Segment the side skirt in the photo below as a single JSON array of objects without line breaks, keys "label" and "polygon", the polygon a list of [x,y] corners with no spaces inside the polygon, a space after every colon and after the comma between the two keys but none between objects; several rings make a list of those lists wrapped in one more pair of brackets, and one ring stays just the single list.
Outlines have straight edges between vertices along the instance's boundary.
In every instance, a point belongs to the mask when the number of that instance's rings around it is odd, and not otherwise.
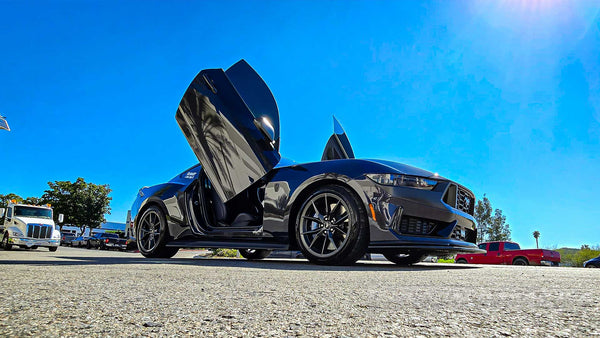
[{"label": "side skirt", "polygon": [[170,242],[165,245],[168,247],[191,248],[225,248],[248,249],[284,250],[288,250],[290,245],[277,243],[271,243],[259,241],[222,241],[200,240],[189,239],[187,240],[178,240]]}]

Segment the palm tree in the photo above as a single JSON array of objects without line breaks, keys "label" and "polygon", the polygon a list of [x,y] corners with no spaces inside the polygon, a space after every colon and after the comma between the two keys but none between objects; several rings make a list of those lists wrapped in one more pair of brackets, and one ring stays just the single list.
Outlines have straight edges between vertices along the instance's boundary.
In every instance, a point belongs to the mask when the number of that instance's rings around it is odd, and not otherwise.
[{"label": "palm tree", "polygon": [[536,248],[538,248],[539,250],[538,239],[540,236],[540,232],[536,230],[536,231],[533,232],[533,237],[535,238],[536,242]]}]

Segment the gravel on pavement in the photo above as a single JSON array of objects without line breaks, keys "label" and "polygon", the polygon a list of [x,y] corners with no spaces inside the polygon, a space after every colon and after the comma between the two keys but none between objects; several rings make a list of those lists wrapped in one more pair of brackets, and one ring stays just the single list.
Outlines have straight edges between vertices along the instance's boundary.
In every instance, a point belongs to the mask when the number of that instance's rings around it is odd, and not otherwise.
[{"label": "gravel on pavement", "polygon": [[175,336],[190,335],[202,337],[310,337],[483,336],[499,337],[506,336],[600,336],[600,326],[597,316],[600,311],[600,269],[534,267],[530,266],[484,266],[432,263],[421,263],[411,267],[400,267],[382,261],[361,261],[355,266],[337,267],[312,265],[305,260],[268,259],[261,261],[225,258],[199,258],[198,251],[182,250],[173,259],[146,259],[137,253],[91,250],[62,247],[52,254],[45,249],[0,251],[0,336]]}]

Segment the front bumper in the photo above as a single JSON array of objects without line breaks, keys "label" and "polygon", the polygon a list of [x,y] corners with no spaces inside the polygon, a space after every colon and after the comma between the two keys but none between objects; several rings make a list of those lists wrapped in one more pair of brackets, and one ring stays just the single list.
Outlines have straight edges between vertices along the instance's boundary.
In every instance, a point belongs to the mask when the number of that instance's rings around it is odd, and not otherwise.
[{"label": "front bumper", "polygon": [[10,237],[12,244],[16,245],[29,247],[29,248],[34,246],[43,247],[58,247],[60,244],[60,239],[44,239],[26,238]]},{"label": "front bumper", "polygon": [[450,253],[464,252],[475,253],[483,252],[475,246],[477,236],[476,221],[471,214],[447,204],[443,200],[449,186],[456,184],[448,181],[440,182],[432,191],[401,187],[379,185],[369,180],[363,180],[362,186],[368,204],[366,208],[371,227],[371,246],[377,246],[416,249],[421,247],[425,250],[440,250]]},{"label": "front bumper", "polygon": [[398,240],[374,242],[371,242],[368,249],[371,252],[375,253],[391,251],[398,252],[414,252],[419,251],[426,252],[429,254],[436,254],[440,255],[460,253],[485,253],[486,251],[478,248],[478,246],[472,243],[457,240],[442,238],[432,238],[405,236],[401,236]]}]

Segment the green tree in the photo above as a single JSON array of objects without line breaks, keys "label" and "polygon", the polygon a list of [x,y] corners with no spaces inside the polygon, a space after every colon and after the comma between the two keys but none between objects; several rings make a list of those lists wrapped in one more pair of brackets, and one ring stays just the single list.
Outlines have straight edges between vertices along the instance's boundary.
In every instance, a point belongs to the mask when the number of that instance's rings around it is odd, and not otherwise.
[{"label": "green tree", "polygon": [[52,204],[56,222],[59,214],[64,214],[64,223],[76,226],[80,228],[82,232],[87,228],[97,228],[103,222],[105,222],[104,215],[110,213],[110,202],[112,198],[108,196],[111,191],[109,185],[99,185],[85,182],[84,178],[78,178],[75,182],[63,181],[48,182],[50,190],[46,190],[41,199],[43,203],[48,203]]},{"label": "green tree", "polygon": [[22,203],[26,204],[35,205],[39,205],[44,204],[41,198],[35,197],[26,197],[28,198],[24,199]]},{"label": "green tree", "polygon": [[492,210],[491,203],[484,193],[483,199],[478,201],[475,208],[475,213],[474,217],[477,222],[477,242],[480,243],[486,241],[486,236],[488,229],[491,225],[492,217]]},{"label": "green tree", "polygon": [[540,249],[539,248],[538,238],[540,237],[540,232],[536,230],[536,231],[533,232],[533,237],[535,238],[536,242],[536,248]]},{"label": "green tree", "polygon": [[498,209],[495,209],[494,215],[491,220],[491,224],[487,230],[487,240],[492,241],[510,241],[511,237],[510,225],[506,223],[506,216],[502,215],[502,210]]},{"label": "green tree", "polygon": [[22,199],[20,196],[13,193],[8,193],[10,194],[4,195],[0,194],[0,208],[6,208],[8,204],[11,200],[16,200],[17,203],[19,203],[23,201],[23,197]]}]

